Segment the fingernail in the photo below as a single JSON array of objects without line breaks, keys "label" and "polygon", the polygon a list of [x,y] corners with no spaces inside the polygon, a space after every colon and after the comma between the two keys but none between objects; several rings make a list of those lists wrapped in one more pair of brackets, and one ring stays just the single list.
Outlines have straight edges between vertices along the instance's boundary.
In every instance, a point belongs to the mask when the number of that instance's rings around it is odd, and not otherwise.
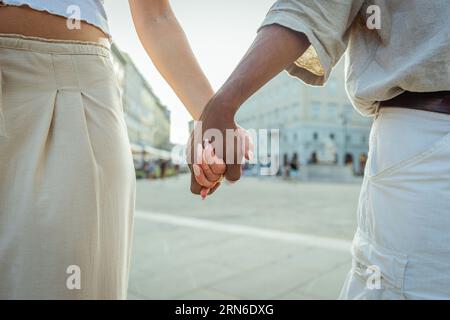
[{"label": "fingernail", "polygon": [[204,199],[206,198],[208,193],[209,193],[210,189],[202,189],[201,192],[201,196],[202,200],[206,200]]},{"label": "fingernail", "polygon": [[201,172],[200,173],[200,168],[197,166],[199,165],[193,164],[193,170],[194,174],[196,177],[200,176]]}]

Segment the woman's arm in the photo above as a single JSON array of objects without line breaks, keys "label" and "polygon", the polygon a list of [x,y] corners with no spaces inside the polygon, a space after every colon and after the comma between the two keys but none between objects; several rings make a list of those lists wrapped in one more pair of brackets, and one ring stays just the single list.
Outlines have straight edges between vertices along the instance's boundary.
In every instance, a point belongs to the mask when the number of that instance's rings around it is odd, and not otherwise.
[{"label": "woman's arm", "polygon": [[158,70],[174,91],[195,120],[199,119],[204,107],[213,95],[214,91],[198,63],[194,55],[184,32],[174,14],[171,8],[168,0],[129,0],[131,10],[135,27],[141,42],[154,64]]},{"label": "woman's arm", "polygon": [[[214,91],[198,63],[193,53],[183,30],[170,7],[169,0],[129,0],[131,10],[135,27],[141,42],[155,66],[177,95],[195,120],[199,120],[204,108],[213,95]],[[225,170],[225,166],[219,161],[199,168],[203,183],[203,197],[211,190],[219,185],[215,182]]]}]

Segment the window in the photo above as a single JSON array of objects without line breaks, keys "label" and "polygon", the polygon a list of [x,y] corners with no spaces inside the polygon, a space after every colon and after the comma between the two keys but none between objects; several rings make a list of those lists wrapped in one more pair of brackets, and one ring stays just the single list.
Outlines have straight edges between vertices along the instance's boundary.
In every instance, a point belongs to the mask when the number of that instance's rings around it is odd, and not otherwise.
[{"label": "window", "polygon": [[311,118],[316,119],[318,119],[320,117],[321,109],[321,103],[319,102],[313,102],[311,106]]},{"label": "window", "polygon": [[338,118],[338,112],[337,114],[338,105],[335,103],[329,103],[327,107],[328,111],[328,115],[329,119],[334,120],[336,121]]},{"label": "window", "polygon": [[343,112],[342,114],[345,119],[349,122],[351,121],[354,113],[354,109],[352,105],[348,104],[345,104],[343,108]]}]

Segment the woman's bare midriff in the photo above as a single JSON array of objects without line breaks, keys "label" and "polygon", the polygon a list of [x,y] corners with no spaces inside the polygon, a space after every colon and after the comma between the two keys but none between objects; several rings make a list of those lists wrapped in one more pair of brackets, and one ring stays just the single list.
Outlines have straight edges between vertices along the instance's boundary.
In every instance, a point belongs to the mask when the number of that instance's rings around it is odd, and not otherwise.
[{"label": "woman's bare midriff", "polygon": [[40,11],[34,10],[25,6],[18,7],[14,6],[8,6],[0,5],[0,34],[12,34],[49,39],[62,40],[89,41],[89,42],[106,43],[109,41],[107,36],[98,28],[85,22],[80,22],[80,29],[70,29],[67,24],[67,19],[63,17]]}]

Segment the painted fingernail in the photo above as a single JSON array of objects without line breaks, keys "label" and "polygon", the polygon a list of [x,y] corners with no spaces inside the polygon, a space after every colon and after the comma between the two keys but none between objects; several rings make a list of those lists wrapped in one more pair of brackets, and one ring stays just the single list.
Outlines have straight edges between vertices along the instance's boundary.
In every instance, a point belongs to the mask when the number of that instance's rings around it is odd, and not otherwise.
[{"label": "painted fingernail", "polygon": [[200,176],[201,172],[200,173],[200,168],[197,166],[199,165],[193,164],[193,170],[194,174],[196,177]]},{"label": "painted fingernail", "polygon": [[206,198],[208,193],[209,193],[210,189],[205,189],[205,188],[201,190],[201,196],[202,200],[206,200],[204,199]]}]

